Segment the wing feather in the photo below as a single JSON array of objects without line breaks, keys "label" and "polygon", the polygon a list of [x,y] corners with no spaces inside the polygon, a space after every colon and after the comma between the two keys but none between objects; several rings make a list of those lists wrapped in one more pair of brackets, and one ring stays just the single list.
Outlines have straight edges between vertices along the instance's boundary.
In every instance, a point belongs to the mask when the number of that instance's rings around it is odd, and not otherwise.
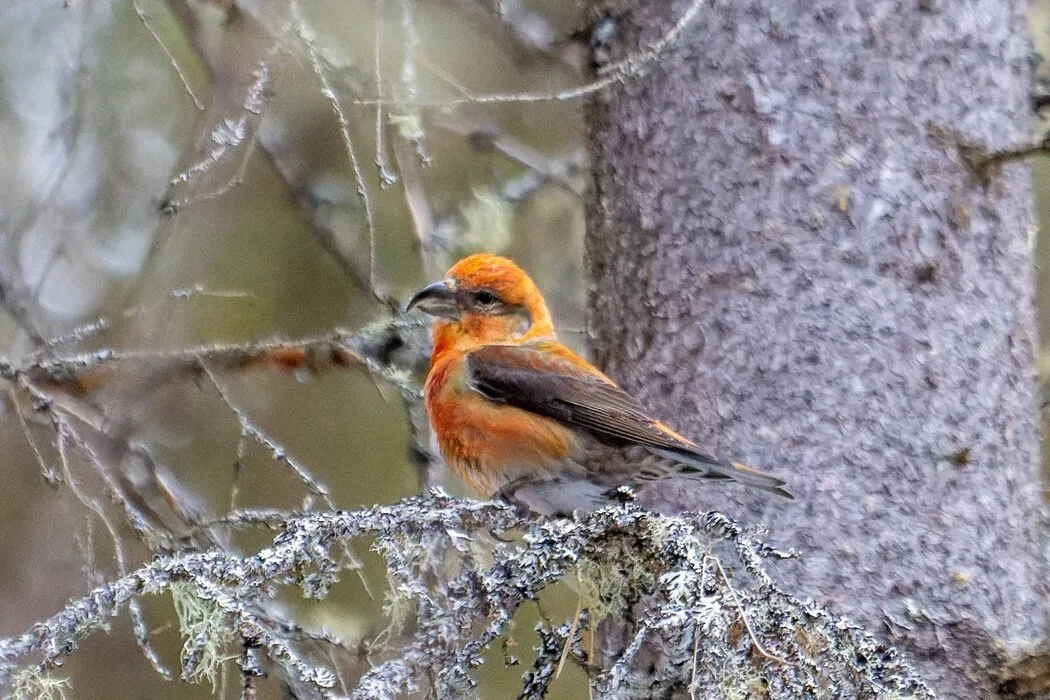
[{"label": "wing feather", "polygon": [[738,463],[725,461],[710,455],[651,416],[639,402],[565,346],[552,341],[541,341],[522,345],[486,345],[469,352],[465,358],[469,386],[489,400],[510,405],[557,421],[575,430],[586,433],[603,443],[616,446],[638,445],[671,459],[677,465],[661,475],[730,479],[790,497],[781,479]]},{"label": "wing feather", "polygon": [[523,346],[489,345],[471,351],[467,356],[467,374],[471,387],[490,400],[515,406],[556,420],[576,429],[587,432],[606,443],[619,444],[636,444],[668,449],[692,447],[689,443],[662,428],[658,421],[650,417],[639,402],[586,364],[563,346],[551,344],[532,344]]}]

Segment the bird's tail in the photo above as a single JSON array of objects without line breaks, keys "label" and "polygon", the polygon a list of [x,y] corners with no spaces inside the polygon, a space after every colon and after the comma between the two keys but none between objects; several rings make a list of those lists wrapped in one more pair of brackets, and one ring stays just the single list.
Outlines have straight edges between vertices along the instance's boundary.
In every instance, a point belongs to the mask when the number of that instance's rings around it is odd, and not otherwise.
[{"label": "bird's tail", "polygon": [[751,487],[771,492],[793,500],[793,495],[784,488],[785,481],[775,476],[740,463],[720,460],[697,451],[659,449],[654,451],[672,463],[664,466],[667,472],[660,474],[660,478],[679,477],[698,479],[718,479],[736,482]]}]

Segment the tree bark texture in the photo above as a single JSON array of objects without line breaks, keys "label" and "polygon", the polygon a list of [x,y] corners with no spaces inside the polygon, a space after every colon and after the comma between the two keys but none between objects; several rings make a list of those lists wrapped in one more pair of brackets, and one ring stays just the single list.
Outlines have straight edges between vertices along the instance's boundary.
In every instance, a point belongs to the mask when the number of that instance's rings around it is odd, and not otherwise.
[{"label": "tree bark texture", "polygon": [[[934,688],[945,697],[976,697],[992,689],[989,664],[998,643],[1011,650],[1043,636],[1046,592],[1040,509],[1039,440],[1034,386],[1033,227],[1028,167],[1014,164],[982,181],[960,156],[959,143],[995,149],[1028,142],[1032,57],[1025,33],[1025,3],[994,0],[949,3],[936,0],[742,0],[708,6],[654,69],[596,97],[589,111],[596,180],[588,237],[594,351],[602,367],[664,417],[712,450],[784,476],[797,499],[793,503],[731,487],[668,487],[649,497],[668,509],[715,509],[770,527],[770,542],[802,551],[803,558],[777,567],[785,588],[829,603],[912,654]],[[680,18],[688,2],[594,2],[593,11],[616,18],[615,58],[652,43]]]}]

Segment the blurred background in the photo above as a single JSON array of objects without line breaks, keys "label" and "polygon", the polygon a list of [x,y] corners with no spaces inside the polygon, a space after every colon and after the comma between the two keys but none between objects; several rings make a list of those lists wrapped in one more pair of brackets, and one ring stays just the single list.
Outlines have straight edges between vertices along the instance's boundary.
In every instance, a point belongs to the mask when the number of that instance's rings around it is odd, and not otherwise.
[{"label": "blurred background", "polygon": [[[125,525],[109,491],[127,487],[148,501],[173,501],[213,515],[238,507],[325,507],[289,464],[301,465],[325,486],[335,507],[352,508],[417,494],[427,479],[412,458],[413,425],[397,387],[355,367],[286,372],[264,364],[193,374],[174,361],[188,350],[353,331],[394,317],[397,305],[464,254],[484,249],[512,256],[537,278],[570,345],[585,347],[584,195],[588,182],[581,101],[558,99],[559,93],[587,83],[614,27],[587,15],[582,0],[266,0],[222,1],[8,0],[0,5],[0,271],[2,355],[10,359],[72,356],[104,349],[133,356],[67,384],[49,387],[74,417],[65,428],[32,407],[42,397],[11,384],[0,407],[0,474],[0,636],[18,634],[103,580],[119,576],[113,534],[128,568],[150,558],[150,542]],[[128,616],[88,640],[57,675],[70,678],[69,698],[208,697],[213,686],[162,681],[136,646]],[[372,640],[385,628],[382,568],[362,542],[363,577],[347,575],[324,603],[288,600],[307,627],[325,627],[354,645]],[[509,644],[526,667],[539,614],[560,621],[574,612],[576,595],[557,587],[521,614]],[[143,600],[151,642],[176,671],[182,642],[168,595]],[[524,668],[504,668],[499,648],[482,674],[481,697],[514,697]],[[1043,235],[1039,236],[1041,337],[1050,340],[1050,259]],[[1050,0],[1037,0],[1031,11],[1031,36],[1040,55],[1050,53]],[[1032,168],[1042,229],[1050,225],[1050,163],[1036,158]],[[581,671],[569,669],[554,685],[552,697],[575,698],[587,691]],[[233,544],[252,552],[272,535],[241,533]],[[179,529],[179,515],[169,513],[153,526]],[[245,420],[271,442],[244,439]],[[236,674],[230,673],[223,697],[237,697]],[[1050,373],[1050,354],[1043,350],[1040,374]]]}]

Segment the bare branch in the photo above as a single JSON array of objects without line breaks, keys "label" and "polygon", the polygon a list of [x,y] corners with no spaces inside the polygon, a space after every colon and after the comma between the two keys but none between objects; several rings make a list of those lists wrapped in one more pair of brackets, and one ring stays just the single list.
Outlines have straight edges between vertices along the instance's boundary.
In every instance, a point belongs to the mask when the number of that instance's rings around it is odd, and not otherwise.
[{"label": "bare branch", "polygon": [[312,32],[305,23],[297,0],[292,0],[290,7],[300,37],[306,47],[312,69],[322,86],[322,93],[329,102],[337,118],[345,150],[354,175],[357,191],[362,201],[365,215],[369,247],[369,263],[368,278],[370,290],[377,299],[382,302],[387,300],[385,290],[381,288],[376,276],[376,229],[374,207],[363,171],[350,135],[351,125],[341,103],[338,93],[331,84],[321,56],[313,40]]},{"label": "bare branch", "polygon": [[194,104],[199,111],[204,111],[204,105],[196,94],[189,82],[187,77],[171,52],[150,23],[150,19],[139,4],[138,0],[134,0],[133,5],[134,9],[143,27],[147,30],[164,53],[173,68],[178,76],[186,92],[191,98]]},{"label": "bare branch", "polygon": [[[376,104],[376,153],[375,162],[379,170],[380,181],[384,185],[391,185],[397,183],[399,179],[397,173],[392,170],[386,151],[386,121],[384,117],[384,109],[382,104]],[[382,0],[377,0],[375,9],[374,60],[374,74],[375,88],[380,97],[384,93],[381,55],[383,38],[383,26],[384,12]]]},{"label": "bare branch", "polygon": [[[385,100],[380,98],[354,100],[354,104],[374,106],[380,104],[391,106],[448,107],[470,103],[488,104],[498,103],[568,101],[579,99],[593,94],[613,85],[642,76],[680,37],[697,16],[708,0],[695,0],[679,19],[661,38],[645,49],[631,54],[621,60],[602,67],[599,71],[599,78],[581,86],[554,92],[531,92],[476,94],[459,84],[453,85],[464,97],[441,100],[418,100],[410,103],[400,99]],[[429,65],[429,61],[423,61],[424,66]]]}]

